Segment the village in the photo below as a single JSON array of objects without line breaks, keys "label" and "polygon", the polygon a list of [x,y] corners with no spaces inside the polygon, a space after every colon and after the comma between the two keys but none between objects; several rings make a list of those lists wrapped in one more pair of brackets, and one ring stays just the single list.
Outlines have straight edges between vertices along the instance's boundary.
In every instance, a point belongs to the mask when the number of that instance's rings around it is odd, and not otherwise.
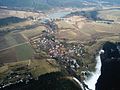
[{"label": "village", "polygon": [[[42,59],[47,59],[47,62],[51,64],[53,59],[56,60],[56,61],[63,70],[67,71],[67,73],[71,76],[78,78],[81,82],[82,79],[80,78],[83,77],[88,73],[86,73],[87,69],[88,69],[88,65],[85,65],[84,61],[85,53],[86,53],[85,49],[85,45],[83,43],[79,42],[72,42],[72,43],[67,41],[67,39],[63,38],[62,40],[60,37],[60,39],[56,37],[57,29],[58,26],[53,22],[55,21],[45,21],[45,22],[41,24],[47,27],[47,28],[45,31],[44,29],[40,35],[29,38],[29,42],[34,50],[34,54],[33,58],[35,59],[44,60]],[[27,84],[33,77],[30,71],[29,65],[31,62],[31,60],[29,60],[29,64],[21,66],[18,66],[9,73],[9,75],[7,75],[1,83],[2,83],[0,87],[1,88],[3,88],[14,84],[23,83]],[[82,69],[83,67],[86,71],[82,71]],[[77,73],[81,68],[81,72]]]},{"label": "village", "polygon": [[[57,26],[53,21],[51,22],[48,21],[46,24],[46,20],[44,24],[47,26],[48,30],[44,30],[41,35],[30,38],[30,42],[35,51],[35,58],[41,59],[39,58],[43,57],[44,59],[45,52],[48,56],[48,58],[54,59],[58,62],[61,67],[67,70],[70,75],[76,75],[77,70],[81,68],[82,67],[88,68],[88,65],[85,66],[84,64],[84,60],[83,59],[86,51],[85,50],[84,44],[79,42],[75,43],[71,43],[67,42],[67,40],[65,38],[61,39],[55,37],[57,36],[55,36],[57,32]],[[44,53],[42,56],[41,53],[42,53],[44,52]]]}]

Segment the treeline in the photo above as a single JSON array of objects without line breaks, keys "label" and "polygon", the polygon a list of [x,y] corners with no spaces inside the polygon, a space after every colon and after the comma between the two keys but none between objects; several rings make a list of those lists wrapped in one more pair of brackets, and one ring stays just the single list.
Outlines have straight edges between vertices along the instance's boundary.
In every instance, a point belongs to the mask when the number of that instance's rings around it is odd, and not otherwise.
[{"label": "treeline", "polygon": [[96,11],[75,11],[77,12],[72,12],[65,17],[75,16],[73,15],[78,16],[83,16],[91,20],[99,20],[97,19],[101,20],[100,19],[97,15],[98,15],[98,12]]},{"label": "treeline", "polygon": [[16,17],[12,17],[14,16],[10,17],[0,19],[0,27],[4,26],[15,23],[17,23],[27,20],[25,19],[20,18]]}]

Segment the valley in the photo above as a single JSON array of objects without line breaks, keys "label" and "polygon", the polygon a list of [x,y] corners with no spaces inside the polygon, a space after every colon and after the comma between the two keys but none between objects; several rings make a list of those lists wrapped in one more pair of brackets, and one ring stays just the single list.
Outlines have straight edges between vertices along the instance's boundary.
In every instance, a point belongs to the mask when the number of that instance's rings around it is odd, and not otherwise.
[{"label": "valley", "polygon": [[[16,84],[15,81],[20,82],[25,81],[25,84],[29,80],[36,79],[40,76],[48,73],[57,72],[61,72],[71,77],[75,77],[81,82],[85,80],[84,71],[86,74],[86,76],[89,76],[91,71],[95,71],[96,62],[95,57],[98,53],[102,46],[106,41],[117,42],[120,40],[120,33],[119,10],[113,9],[107,7],[107,9],[97,10],[93,8],[73,9],[75,8],[64,8],[54,9],[47,12],[30,11],[22,10],[24,11],[18,10],[0,9],[1,14],[0,15],[0,22],[7,19],[8,22],[0,24],[0,78],[0,82],[1,88]],[[16,21],[9,23],[9,17],[11,21]],[[75,80],[70,80],[73,81]]]}]

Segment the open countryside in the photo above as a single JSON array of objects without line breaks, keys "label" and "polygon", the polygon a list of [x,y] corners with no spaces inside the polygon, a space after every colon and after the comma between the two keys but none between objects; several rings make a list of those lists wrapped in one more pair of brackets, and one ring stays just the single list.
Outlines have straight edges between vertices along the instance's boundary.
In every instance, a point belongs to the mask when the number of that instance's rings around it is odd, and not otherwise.
[{"label": "open countryside", "polygon": [[[102,47],[107,41],[115,43],[115,42],[119,42],[120,38],[120,9],[119,5],[113,6],[110,1],[109,3],[103,2],[99,3],[92,1],[84,1],[76,0],[76,3],[74,0],[68,1],[69,0],[56,2],[57,0],[53,0],[53,2],[50,0],[44,0],[46,1],[37,0],[43,4],[39,4],[30,0],[28,7],[21,8],[22,5],[13,7],[12,4],[7,5],[7,2],[4,7],[0,5],[0,64],[0,88],[7,90],[11,88],[10,90],[20,90],[31,87],[31,90],[36,89],[34,90],[39,90],[39,88],[43,89],[45,83],[50,87],[45,87],[45,90],[48,90],[48,88],[55,88],[55,90],[62,90],[57,88],[63,88],[63,90],[70,90],[74,87],[75,90],[96,90],[92,88],[84,81],[93,74],[90,72],[95,72],[97,63],[98,63],[95,59],[99,52]],[[43,82],[43,87],[41,83],[41,85],[37,87],[33,85]],[[24,4],[28,4],[27,0]],[[65,8],[64,5],[69,4]],[[18,0],[17,0],[15,5],[17,5]],[[55,82],[61,83],[59,85]],[[68,88],[69,84],[72,86]],[[54,83],[53,87],[51,82]],[[76,6],[78,7],[74,7],[74,3]],[[44,79],[46,75],[46,81]],[[18,88],[17,85],[21,85]],[[35,6],[31,4],[32,2]],[[56,3],[56,5],[52,4]],[[81,3],[80,5],[77,3]]]}]

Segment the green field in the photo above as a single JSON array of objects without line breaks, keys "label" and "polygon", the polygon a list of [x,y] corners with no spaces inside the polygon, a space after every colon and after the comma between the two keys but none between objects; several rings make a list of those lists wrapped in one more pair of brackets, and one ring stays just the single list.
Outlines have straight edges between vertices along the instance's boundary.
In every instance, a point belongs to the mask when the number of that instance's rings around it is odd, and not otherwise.
[{"label": "green field", "polygon": [[13,38],[13,34],[11,33],[6,35],[5,36],[6,41],[10,47],[11,46],[18,44],[17,43],[17,41]]},{"label": "green field", "polygon": [[16,51],[16,55],[18,60],[22,60],[31,59],[33,55],[34,51],[30,45],[28,44],[25,44],[15,47]]},{"label": "green field", "polygon": [[24,38],[18,33],[9,33],[4,36],[4,37],[6,41],[6,43],[10,46],[17,45],[15,44],[20,44],[25,42]]}]

